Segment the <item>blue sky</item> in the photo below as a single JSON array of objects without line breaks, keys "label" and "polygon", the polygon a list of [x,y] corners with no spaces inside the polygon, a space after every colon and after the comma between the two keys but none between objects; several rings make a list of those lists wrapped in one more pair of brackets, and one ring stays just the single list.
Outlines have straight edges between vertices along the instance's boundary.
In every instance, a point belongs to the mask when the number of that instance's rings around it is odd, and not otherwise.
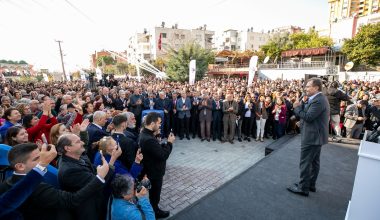
[{"label": "blue sky", "polygon": [[327,0],[222,0],[194,0],[190,1],[170,0],[163,0],[159,1],[149,0],[140,1],[112,0],[103,1],[96,0],[0,0],[0,28],[1,32],[0,39],[0,59],[25,60],[39,68],[47,68],[52,71],[61,69],[58,46],[54,39],[63,40],[64,59],[67,69],[72,70],[89,66],[90,54],[97,50],[104,48],[120,51],[126,49],[128,39],[133,33],[142,32],[144,28],[150,28],[160,25],[164,20],[168,27],[178,22],[179,28],[196,28],[207,23],[208,29],[218,31],[229,29],[245,30],[249,27],[253,27],[255,31],[268,30],[281,26],[294,25],[306,28],[314,25],[319,29],[328,28],[328,5]]}]

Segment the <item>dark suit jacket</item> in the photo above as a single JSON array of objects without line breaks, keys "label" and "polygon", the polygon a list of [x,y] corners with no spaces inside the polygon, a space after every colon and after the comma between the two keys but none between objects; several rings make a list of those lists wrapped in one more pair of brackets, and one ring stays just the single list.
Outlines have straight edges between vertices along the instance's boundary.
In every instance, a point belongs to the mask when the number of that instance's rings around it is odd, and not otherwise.
[{"label": "dark suit jacket", "polygon": [[37,171],[31,170],[22,180],[18,181],[18,183],[14,185],[8,190],[5,189],[5,184],[0,185],[0,195],[1,193],[0,202],[0,219],[22,219],[21,213],[17,212],[17,210],[29,197],[33,192],[38,185],[42,182],[43,178]]},{"label": "dark suit jacket", "polygon": [[144,167],[143,170],[143,174],[147,174],[149,179],[160,179],[164,176],[166,168],[166,162],[172,150],[172,144],[168,142],[167,144],[160,144],[156,138],[154,137],[153,132],[145,128],[144,128],[140,135],[140,145],[142,153],[144,156],[142,163]]},{"label": "dark suit jacket", "polygon": [[[212,111],[213,117],[213,121],[222,120],[223,112],[223,102],[222,100],[216,101],[213,99],[212,103],[213,105],[213,113]],[[217,102],[219,102],[219,109],[217,109]]]},{"label": "dark suit jacket", "polygon": [[114,104],[115,110],[118,110],[122,111],[126,108],[129,106],[127,106],[127,102],[128,100],[126,99],[122,100],[121,98],[116,98],[118,99],[114,100]]},{"label": "dark suit jacket", "polygon": [[[93,180],[96,176],[96,171],[92,164],[87,156],[82,156],[80,160],[77,160],[73,158],[64,155],[60,158],[59,167],[58,178],[61,188],[66,191],[71,192],[77,192],[87,185],[87,183]],[[72,213],[75,219],[81,219],[85,220],[90,219],[104,219],[106,212],[106,206],[105,206],[107,198],[106,198],[103,190],[97,190],[96,192],[92,193],[90,197],[89,197],[76,208],[74,209]],[[105,178],[107,184],[111,179],[114,173],[114,171],[110,166],[110,170]]]},{"label": "dark suit jacket", "polygon": [[134,161],[135,161],[136,153],[138,149],[137,143],[133,142],[133,140],[129,138],[127,138],[125,134],[114,133],[112,136],[115,141],[118,141],[120,146],[122,150],[122,154],[118,160],[120,160],[127,169],[130,170]]},{"label": "dark suit jacket", "polygon": [[[41,183],[35,188],[33,192],[30,196],[22,205],[19,209],[25,219],[67,219],[71,215],[67,215],[69,209],[73,209],[81,206],[84,201],[101,191],[104,185],[100,180],[94,176],[88,179],[86,183],[78,192],[72,193],[56,189],[52,186],[45,183]],[[14,175],[3,183],[0,187],[0,193],[9,190],[12,186],[25,177],[18,175]]]},{"label": "dark suit jacket", "polygon": [[314,145],[323,145],[328,143],[329,121],[330,109],[328,101],[326,97],[321,93],[320,93],[305,105],[301,105],[294,109],[294,113],[301,119],[301,146]]},{"label": "dark suit jacket", "polygon": [[109,94],[108,96],[110,100],[111,98],[111,102],[110,103],[108,102],[106,97],[104,95],[100,96],[102,97],[103,103],[105,107],[112,108],[113,106],[113,100],[111,96]]},{"label": "dark suit jacket", "polygon": [[92,149],[92,144],[98,141],[105,136],[109,136],[110,134],[106,132],[107,131],[101,129],[92,123],[87,127],[88,137],[89,135],[89,140],[88,144],[86,148],[88,157],[89,157],[92,162],[94,159],[95,154],[95,150]]},{"label": "dark suit jacket", "polygon": [[163,110],[161,111],[167,110],[168,112],[168,113],[172,110],[173,106],[173,105],[171,100],[167,98],[163,99],[157,98],[155,101],[154,109],[159,110]]}]

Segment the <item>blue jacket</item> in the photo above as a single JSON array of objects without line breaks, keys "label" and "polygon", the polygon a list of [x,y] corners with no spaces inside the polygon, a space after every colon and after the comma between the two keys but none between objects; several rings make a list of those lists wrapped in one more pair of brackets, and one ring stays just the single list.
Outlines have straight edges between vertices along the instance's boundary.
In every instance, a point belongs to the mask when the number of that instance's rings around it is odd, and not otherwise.
[{"label": "blue jacket", "polygon": [[[44,176],[44,181],[42,182],[48,183],[58,189],[59,189],[58,177],[58,170],[54,167],[50,165],[47,168],[47,172]],[[12,147],[4,144],[0,144],[0,165],[5,166],[9,166],[9,163],[7,157],[8,153]],[[12,175],[13,171],[11,171],[6,173],[6,178],[10,177]]]},{"label": "blue jacket", "polygon": [[[191,111],[191,102],[190,98],[187,97],[185,100],[185,103],[183,103],[182,98],[177,99],[176,107],[177,111],[177,114],[179,119],[183,119],[185,117],[190,118],[191,116],[190,109]],[[183,106],[184,104],[187,108],[187,110],[182,110]]]},{"label": "blue jacket", "polygon": [[11,127],[15,125],[13,124],[7,120],[5,122],[0,128],[1,139],[4,141],[5,139],[5,137],[7,130]]},{"label": "blue jacket", "polygon": [[22,180],[18,182],[8,191],[1,195],[0,200],[0,218],[9,219],[23,219],[20,213],[16,212],[16,209],[24,203],[26,199],[30,196],[43,179],[43,176],[36,171],[32,169]]},{"label": "blue jacket", "polygon": [[111,219],[114,220],[141,220],[142,216],[140,210],[136,206],[140,204],[141,210],[144,214],[146,220],[153,220],[155,219],[155,215],[152,207],[147,197],[143,197],[138,200],[138,201],[137,205],[123,199],[115,198],[113,200],[111,208]]},{"label": "blue jacket", "polygon": [[[136,179],[139,174],[141,173],[142,167],[141,165],[134,162],[132,165],[130,172],[122,163],[121,161],[117,160],[116,160],[114,164],[115,170],[115,174],[126,174]],[[94,163],[95,167],[102,164],[101,157],[99,152],[97,152],[95,156]],[[107,162],[109,162],[111,158],[111,156],[110,155],[106,155],[104,156]]]}]

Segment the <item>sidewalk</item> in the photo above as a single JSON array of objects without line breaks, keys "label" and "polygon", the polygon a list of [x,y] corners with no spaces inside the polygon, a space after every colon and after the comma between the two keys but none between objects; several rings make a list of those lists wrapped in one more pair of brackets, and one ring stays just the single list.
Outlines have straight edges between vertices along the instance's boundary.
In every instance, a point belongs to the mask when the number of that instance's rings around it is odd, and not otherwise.
[{"label": "sidewalk", "polygon": [[272,138],[263,142],[258,142],[254,141],[249,142],[245,141],[241,142],[235,141],[235,144],[225,143],[223,144],[218,141],[202,142],[198,138],[189,140],[176,140],[171,154],[167,163],[167,167],[162,190],[160,206],[162,209],[171,211],[172,216],[217,188],[238,175],[259,161],[264,157],[264,150],[266,146],[273,142]]}]

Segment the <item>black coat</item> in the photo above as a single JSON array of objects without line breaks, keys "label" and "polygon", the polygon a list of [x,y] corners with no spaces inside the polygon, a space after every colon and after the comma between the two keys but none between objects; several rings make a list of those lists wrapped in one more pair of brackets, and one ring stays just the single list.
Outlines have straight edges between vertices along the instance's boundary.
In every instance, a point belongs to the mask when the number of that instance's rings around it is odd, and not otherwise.
[{"label": "black coat", "polygon": [[339,115],[340,113],[340,102],[343,101],[349,101],[350,99],[350,97],[339,89],[332,88],[328,88],[326,94],[330,107],[330,114],[333,115]]},{"label": "black coat", "polygon": [[114,99],[109,95],[108,94],[109,99],[112,99],[110,100],[112,101],[108,102],[106,97],[103,95],[101,96],[103,101],[104,106],[110,108],[114,107]]},{"label": "black coat", "polygon": [[144,156],[142,163],[144,167],[143,170],[143,174],[147,174],[149,179],[160,179],[164,176],[166,167],[166,162],[172,150],[172,145],[169,141],[167,144],[160,144],[158,140],[154,136],[152,131],[144,128],[140,135],[140,144],[141,150]]},{"label": "black coat", "polygon": [[116,100],[115,98],[113,105],[114,103],[115,110],[119,110],[122,111],[126,108],[129,106],[127,106],[127,102],[128,100],[126,99],[122,100],[121,98],[117,98]]},{"label": "black coat", "polygon": [[88,157],[89,157],[92,162],[94,159],[95,154],[95,150],[91,148],[93,143],[98,141],[102,138],[110,135],[109,133],[102,129],[101,129],[92,123],[87,127],[87,130],[89,138],[88,144],[86,148]]},{"label": "black coat", "polygon": [[[93,166],[89,160],[87,156],[82,156],[80,160],[77,160],[73,158],[63,155],[59,161],[58,180],[60,185],[63,190],[71,192],[77,192],[85,186],[89,182],[96,177],[96,170]],[[72,213],[75,219],[81,219],[85,220],[92,219],[104,219],[106,212],[106,204],[108,199],[105,195],[103,190],[99,190],[86,200],[86,201],[82,203],[80,207],[74,209]],[[114,173],[114,171],[111,166],[110,169],[105,179],[107,184],[110,180]]]},{"label": "black coat", "polygon": [[119,159],[124,165],[128,170],[130,170],[133,163],[135,161],[136,153],[138,149],[137,143],[130,138],[126,137],[126,135],[124,134],[114,133],[112,136],[115,141],[118,142],[119,142],[120,148],[121,146],[122,153]]},{"label": "black coat", "polygon": [[[22,213],[24,219],[36,219],[40,220],[47,219],[69,219],[71,218],[69,209],[74,209],[78,207],[81,207],[83,202],[90,198],[98,192],[101,191],[104,185],[100,180],[93,176],[78,192],[74,193],[59,190],[46,183],[40,183],[26,201],[22,204],[18,210]],[[10,189],[15,184],[25,176],[14,175],[0,185],[0,194],[1,194]]]}]

